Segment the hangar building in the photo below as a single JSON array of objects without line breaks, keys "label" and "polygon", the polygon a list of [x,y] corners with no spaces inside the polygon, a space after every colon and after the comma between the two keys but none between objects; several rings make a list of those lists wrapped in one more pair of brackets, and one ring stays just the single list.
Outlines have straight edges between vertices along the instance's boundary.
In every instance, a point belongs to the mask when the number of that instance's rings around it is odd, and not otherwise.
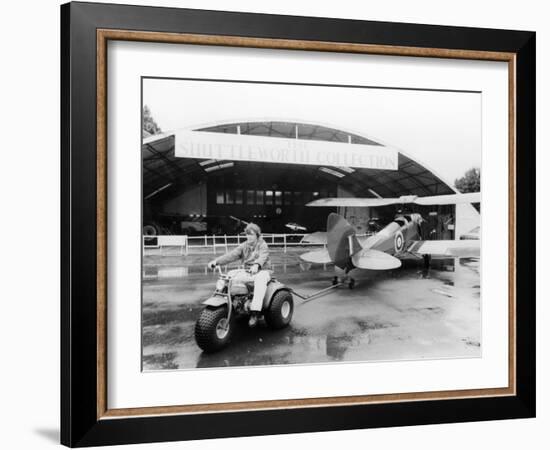
[{"label": "hangar building", "polygon": [[[178,156],[177,146],[178,132],[150,135],[144,131],[142,149],[143,217],[144,234],[235,234],[242,231],[242,221],[253,221],[259,223],[265,233],[291,233],[293,223],[305,228],[308,232],[326,229],[326,216],[336,208],[314,208],[305,206],[309,201],[326,197],[398,197],[402,195],[416,195],[421,196],[451,194],[458,191],[424,165],[410,156],[364,135],[317,124],[282,121],[248,121],[236,123],[223,123],[183,130],[201,138],[201,142],[220,137],[231,138],[233,143],[244,140],[258,149],[277,138],[284,142],[307,143],[312,146],[330,143],[353,146],[364,146],[382,152],[395,152],[397,165],[391,169],[375,167],[352,167],[343,165],[283,163],[236,159],[214,159]],[[410,211],[419,212],[427,219],[425,238],[438,239],[450,239],[457,238],[479,225],[479,215],[472,205],[422,206],[413,205]],[[382,225],[392,219],[397,208],[393,206],[378,208],[338,208],[340,213],[362,233],[376,225],[377,218]]]}]

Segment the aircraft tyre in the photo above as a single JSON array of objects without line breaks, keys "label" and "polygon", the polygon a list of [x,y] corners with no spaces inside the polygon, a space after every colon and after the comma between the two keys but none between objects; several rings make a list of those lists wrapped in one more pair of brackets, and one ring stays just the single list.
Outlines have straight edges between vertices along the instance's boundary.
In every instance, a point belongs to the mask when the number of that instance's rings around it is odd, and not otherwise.
[{"label": "aircraft tyre", "polygon": [[285,290],[280,290],[274,294],[271,304],[265,315],[265,320],[270,327],[274,329],[280,329],[288,326],[292,318],[294,306],[292,294]]},{"label": "aircraft tyre", "polygon": [[229,343],[233,330],[233,324],[227,320],[227,306],[215,308],[207,307],[203,309],[195,325],[195,339],[199,347],[206,353],[211,353],[220,350]]},{"label": "aircraft tyre", "polygon": [[354,279],[350,279],[349,282],[348,287],[350,288],[348,289],[353,289],[355,286],[355,281]]}]

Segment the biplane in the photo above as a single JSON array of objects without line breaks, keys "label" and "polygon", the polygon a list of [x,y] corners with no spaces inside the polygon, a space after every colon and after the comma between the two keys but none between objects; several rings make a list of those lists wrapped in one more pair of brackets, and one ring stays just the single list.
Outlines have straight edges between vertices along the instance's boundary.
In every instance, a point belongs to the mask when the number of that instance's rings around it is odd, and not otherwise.
[{"label": "biplane", "polygon": [[[480,257],[480,240],[431,240],[423,239],[421,225],[424,220],[420,213],[398,213],[390,223],[371,236],[358,236],[353,226],[340,214],[332,213],[328,216],[326,232],[316,232],[304,237],[302,242],[321,244],[325,244],[325,248],[301,254],[300,258],[306,262],[323,264],[332,263],[343,272],[351,289],[355,282],[351,272],[355,270],[389,270],[401,267],[403,259],[410,258],[423,259],[428,266],[431,258],[457,258]],[[395,198],[330,198],[318,199],[306,205],[313,207],[374,207],[411,204],[424,205],[442,205],[480,202],[480,192],[474,193],[421,197],[412,195]],[[338,278],[334,277],[333,284],[338,283]]]}]

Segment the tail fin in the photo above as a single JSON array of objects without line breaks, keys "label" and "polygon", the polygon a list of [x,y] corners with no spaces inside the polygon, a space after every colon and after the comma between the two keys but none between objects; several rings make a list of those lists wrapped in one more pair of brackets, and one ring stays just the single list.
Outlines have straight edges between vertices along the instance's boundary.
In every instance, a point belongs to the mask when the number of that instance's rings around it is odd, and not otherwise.
[{"label": "tail fin", "polygon": [[355,229],[341,216],[335,213],[331,213],[327,220],[327,248],[331,259],[339,268],[344,268],[348,265],[350,257],[361,250],[362,248],[355,234]]}]

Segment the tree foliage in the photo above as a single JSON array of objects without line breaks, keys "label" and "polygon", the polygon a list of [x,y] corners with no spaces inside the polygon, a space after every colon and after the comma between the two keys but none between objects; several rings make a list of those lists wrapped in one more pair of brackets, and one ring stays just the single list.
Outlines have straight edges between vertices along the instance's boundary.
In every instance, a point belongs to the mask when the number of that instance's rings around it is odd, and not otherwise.
[{"label": "tree foliage", "polygon": [[163,132],[161,129],[153,118],[150,110],[148,106],[144,104],[143,108],[142,115],[143,120],[142,121],[143,131],[153,135]]},{"label": "tree foliage", "polygon": [[461,193],[476,192],[480,192],[480,169],[475,167],[468,170],[464,175],[464,176],[455,180],[455,186]]}]

